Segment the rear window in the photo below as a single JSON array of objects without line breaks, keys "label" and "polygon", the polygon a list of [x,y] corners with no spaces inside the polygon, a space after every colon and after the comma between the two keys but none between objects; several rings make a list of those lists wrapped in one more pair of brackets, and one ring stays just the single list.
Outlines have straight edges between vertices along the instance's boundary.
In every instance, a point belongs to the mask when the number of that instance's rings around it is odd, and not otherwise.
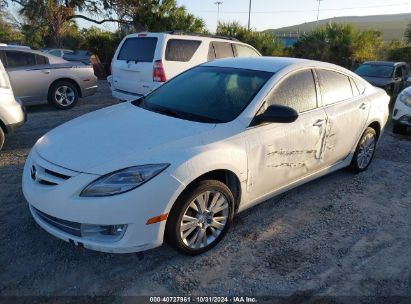
[{"label": "rear window", "polygon": [[165,55],[165,59],[169,61],[175,61],[186,62],[190,61],[193,56],[199,47],[202,41],[192,40],[174,39],[170,39],[167,43]]},{"label": "rear window", "polygon": [[120,51],[117,59],[120,60],[142,62],[152,62],[153,60],[157,42],[157,38],[151,37],[146,37],[142,38],[128,38],[123,44]]},{"label": "rear window", "polygon": [[37,65],[44,65],[48,64],[48,59],[44,56],[43,56],[36,54],[35,57],[36,57],[36,61]]}]

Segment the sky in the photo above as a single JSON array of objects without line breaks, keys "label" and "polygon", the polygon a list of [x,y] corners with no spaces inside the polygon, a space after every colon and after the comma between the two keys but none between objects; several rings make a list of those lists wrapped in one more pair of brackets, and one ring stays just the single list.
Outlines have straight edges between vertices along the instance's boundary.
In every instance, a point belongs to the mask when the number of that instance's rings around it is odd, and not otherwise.
[{"label": "sky", "polygon": [[[251,28],[259,30],[272,29],[299,24],[316,20],[317,16],[318,0],[252,0],[251,17]],[[346,0],[342,1],[334,0],[322,0],[320,6],[320,19],[342,16],[353,16],[406,13],[411,13],[411,0]],[[226,22],[233,21],[238,21],[243,25],[247,25],[248,21],[248,16],[249,0],[178,0],[178,5],[184,5],[189,12],[205,20],[207,27],[211,32],[215,31],[217,23],[217,6],[215,2],[219,1],[223,2],[220,6],[220,21]]]},{"label": "sky", "polygon": [[[251,17],[251,28],[258,30],[274,29],[287,26],[299,24],[316,20],[317,16],[318,0],[252,0]],[[319,19],[323,19],[341,16],[353,16],[406,13],[411,13],[411,0],[321,0]],[[220,9],[219,20],[223,22],[237,21],[246,26],[248,22],[248,16],[249,0],[177,0],[178,5],[184,5],[189,12],[201,18],[205,21],[207,29],[211,32],[215,32],[217,24],[217,6],[214,2],[221,1]],[[79,19],[78,23],[80,27],[85,27],[96,26],[95,24]],[[115,30],[117,25],[107,23],[99,27],[106,29]],[[14,7],[13,11],[16,12]]]}]

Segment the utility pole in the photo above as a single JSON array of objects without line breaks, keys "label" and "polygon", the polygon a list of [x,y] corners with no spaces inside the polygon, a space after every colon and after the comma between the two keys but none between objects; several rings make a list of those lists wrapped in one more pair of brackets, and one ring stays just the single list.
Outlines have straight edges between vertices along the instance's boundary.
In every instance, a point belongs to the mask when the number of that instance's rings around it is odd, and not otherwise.
[{"label": "utility pole", "polygon": [[325,1],[323,0],[315,0],[318,1],[318,6],[317,15],[317,19],[316,24],[318,28],[319,17],[320,11],[320,5],[322,1]]},{"label": "utility pole", "polygon": [[250,31],[250,26],[251,12],[251,8],[252,0],[249,0],[249,7],[248,22],[248,31]]},{"label": "utility pole", "polygon": [[217,5],[217,29],[218,27],[219,21],[220,5],[224,3],[221,1],[216,1],[218,2],[213,3]]}]

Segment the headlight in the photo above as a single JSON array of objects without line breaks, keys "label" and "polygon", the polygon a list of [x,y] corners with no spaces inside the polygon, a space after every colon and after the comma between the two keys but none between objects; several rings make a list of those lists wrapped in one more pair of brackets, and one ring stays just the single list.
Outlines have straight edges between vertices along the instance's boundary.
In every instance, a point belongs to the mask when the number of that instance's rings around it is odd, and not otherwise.
[{"label": "headlight", "polygon": [[154,164],[152,165],[145,165],[132,167],[113,172],[103,176],[90,183],[80,194],[81,197],[99,197],[110,196],[130,191],[140,186],[160,173],[167,168],[170,164]]},{"label": "headlight", "polygon": [[406,92],[402,92],[399,97],[400,101],[406,105],[410,107],[411,107],[411,95]]}]

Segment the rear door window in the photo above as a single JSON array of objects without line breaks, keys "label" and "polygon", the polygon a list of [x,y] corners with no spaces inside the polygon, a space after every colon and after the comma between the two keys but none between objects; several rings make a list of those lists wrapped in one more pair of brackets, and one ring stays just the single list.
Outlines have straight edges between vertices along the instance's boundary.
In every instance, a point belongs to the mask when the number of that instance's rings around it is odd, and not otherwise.
[{"label": "rear door window", "polygon": [[317,74],[319,79],[322,91],[323,99],[323,104],[328,105],[352,98],[353,97],[353,93],[350,82],[349,77],[343,74],[336,72],[328,70],[317,70]]},{"label": "rear door window", "polygon": [[233,49],[231,43],[223,42],[213,42],[214,49],[215,51],[215,55],[217,59],[223,58],[234,57],[234,54]]},{"label": "rear door window", "polygon": [[47,57],[36,54],[35,56],[36,60],[36,64],[39,65],[44,65],[48,64],[48,59]]},{"label": "rear door window", "polygon": [[202,41],[194,40],[174,39],[170,39],[167,43],[165,54],[165,59],[169,61],[173,61],[186,62],[190,61],[193,56],[199,47]]},{"label": "rear door window", "polygon": [[157,38],[153,37],[137,37],[135,38],[128,38],[123,44],[120,51],[117,59],[120,60],[140,62],[152,62],[154,58],[154,55],[157,43]]},{"label": "rear door window", "polygon": [[7,67],[10,68],[22,67],[27,66],[31,66],[36,65],[36,63],[35,54],[26,52],[16,51],[6,51],[7,63],[8,63]]},{"label": "rear door window", "polygon": [[236,49],[237,57],[256,57],[260,56],[256,51],[251,48],[247,46],[238,44],[234,44],[234,45]]},{"label": "rear door window", "polygon": [[266,106],[275,105],[281,105],[291,107],[300,113],[306,111],[314,109],[317,107],[317,93],[313,75],[311,70],[304,70],[292,74],[279,84],[275,90],[268,98],[266,102]]}]

